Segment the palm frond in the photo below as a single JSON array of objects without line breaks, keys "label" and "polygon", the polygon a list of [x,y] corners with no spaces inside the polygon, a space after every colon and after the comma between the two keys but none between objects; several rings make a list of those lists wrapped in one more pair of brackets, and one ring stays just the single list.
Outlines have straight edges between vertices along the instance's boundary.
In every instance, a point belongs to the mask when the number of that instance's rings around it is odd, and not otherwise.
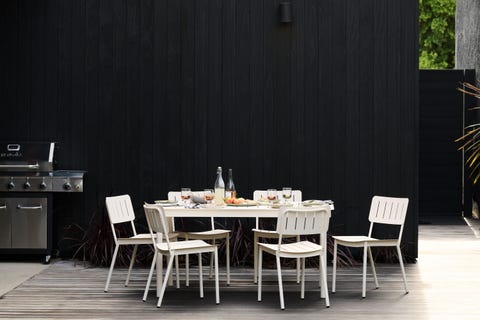
[{"label": "palm frond", "polygon": [[[467,132],[467,133],[460,137],[455,140],[455,142],[458,142],[464,140],[469,137],[479,132],[480,131],[480,124],[478,124],[479,127],[471,130]],[[464,128],[466,129],[470,128],[468,127]]]},{"label": "palm frond", "polygon": [[[474,186],[480,179],[480,124],[479,122],[468,125],[463,129],[467,132],[454,141],[461,144],[458,148],[459,151],[463,151],[466,157],[465,164],[468,168],[469,173],[468,177],[472,180]],[[458,87],[457,90],[467,95],[473,96],[477,99],[480,99],[480,87],[476,85],[466,82],[460,82],[462,87]],[[480,107],[477,106],[468,108],[469,111],[479,110]]]}]

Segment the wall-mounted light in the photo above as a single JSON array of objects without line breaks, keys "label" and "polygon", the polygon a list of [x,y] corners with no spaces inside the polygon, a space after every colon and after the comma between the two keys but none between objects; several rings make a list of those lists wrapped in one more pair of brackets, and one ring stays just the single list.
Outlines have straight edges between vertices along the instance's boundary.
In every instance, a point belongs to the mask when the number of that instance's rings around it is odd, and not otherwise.
[{"label": "wall-mounted light", "polygon": [[292,16],[292,7],[290,2],[281,2],[279,5],[279,10],[280,22],[283,23],[290,23],[293,21]]}]

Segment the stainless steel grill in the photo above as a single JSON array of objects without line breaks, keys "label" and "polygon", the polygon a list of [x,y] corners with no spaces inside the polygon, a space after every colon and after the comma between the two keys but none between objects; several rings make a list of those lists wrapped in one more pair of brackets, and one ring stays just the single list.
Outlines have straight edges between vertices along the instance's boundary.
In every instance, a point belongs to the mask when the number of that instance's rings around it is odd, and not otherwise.
[{"label": "stainless steel grill", "polygon": [[59,192],[83,192],[83,182],[85,171],[75,170],[54,170],[54,157],[56,146],[54,142],[35,142],[11,143],[0,143],[0,254],[45,254],[45,262],[49,262],[52,249],[52,218],[53,194]]}]

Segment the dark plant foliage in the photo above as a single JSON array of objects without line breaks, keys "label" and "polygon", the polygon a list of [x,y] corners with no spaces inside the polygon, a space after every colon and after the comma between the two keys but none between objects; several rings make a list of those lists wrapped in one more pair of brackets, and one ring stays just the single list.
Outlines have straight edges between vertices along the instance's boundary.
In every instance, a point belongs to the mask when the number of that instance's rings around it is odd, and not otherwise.
[{"label": "dark plant foliage", "polygon": [[[480,178],[480,123],[477,122],[472,124],[465,127],[465,134],[454,141],[462,143],[459,149],[465,152],[465,163],[469,169],[469,178],[472,179],[474,186]],[[462,87],[457,89],[459,91],[471,96],[475,97],[476,99],[480,99],[480,88],[476,86],[469,83],[462,83]],[[468,110],[478,110],[480,107],[473,107]]]},{"label": "dark plant foliage", "polygon": [[[89,225],[85,228],[77,224],[68,225],[65,229],[65,240],[72,242],[74,251],[73,258],[88,262],[94,266],[110,266],[112,256],[115,248],[115,244],[108,216],[105,207],[101,207],[92,216]],[[142,245],[138,247],[135,263],[141,265],[150,265],[153,254],[153,250],[151,246]],[[116,266],[128,266],[133,250],[133,246],[120,246],[116,261]],[[132,235],[130,224],[121,224],[116,226],[117,237],[126,237]],[[136,228],[138,233],[147,231],[143,225],[137,223]]]}]

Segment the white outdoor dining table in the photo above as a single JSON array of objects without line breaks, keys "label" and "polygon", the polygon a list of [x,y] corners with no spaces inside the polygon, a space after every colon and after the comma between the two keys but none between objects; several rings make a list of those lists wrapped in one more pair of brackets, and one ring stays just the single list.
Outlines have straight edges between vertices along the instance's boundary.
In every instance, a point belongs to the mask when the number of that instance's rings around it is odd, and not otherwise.
[{"label": "white outdoor dining table", "polygon": [[[268,206],[211,206],[192,209],[181,206],[172,206],[168,207],[163,207],[166,217],[186,217],[191,218],[208,217],[239,218],[274,218],[278,217],[279,209]],[[162,257],[159,255],[157,259],[157,295],[159,294],[162,283],[162,275],[163,271],[162,262]],[[320,235],[321,246],[327,247],[327,233]],[[323,262],[324,260],[325,264],[323,270],[326,270],[326,250]],[[322,286],[322,298],[326,295]],[[333,205],[324,204],[333,210]],[[162,237],[158,237],[159,241],[161,241]],[[330,211],[326,212],[330,215]]]}]

